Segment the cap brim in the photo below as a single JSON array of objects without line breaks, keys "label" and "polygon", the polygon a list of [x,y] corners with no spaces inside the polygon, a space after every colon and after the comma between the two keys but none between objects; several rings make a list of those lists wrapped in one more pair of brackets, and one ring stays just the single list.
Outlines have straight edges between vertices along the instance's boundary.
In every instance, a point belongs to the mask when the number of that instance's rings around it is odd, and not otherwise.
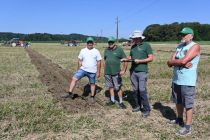
[{"label": "cap brim", "polygon": [[138,38],[145,39],[145,37],[143,36],[134,36],[129,38],[135,39],[133,38]]}]

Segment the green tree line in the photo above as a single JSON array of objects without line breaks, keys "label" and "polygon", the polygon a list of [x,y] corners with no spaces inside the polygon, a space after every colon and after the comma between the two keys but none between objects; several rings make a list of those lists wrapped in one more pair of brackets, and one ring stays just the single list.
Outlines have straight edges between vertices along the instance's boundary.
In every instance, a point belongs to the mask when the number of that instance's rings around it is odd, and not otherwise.
[{"label": "green tree line", "polygon": [[[67,35],[63,34],[56,34],[42,33],[26,34],[17,33],[5,32],[0,32],[0,41],[2,40],[7,41],[13,38],[19,38],[20,40],[27,41],[59,41],[64,40],[68,41],[73,40],[77,40],[83,42],[85,42],[87,37],[87,35],[77,34],[71,34]],[[102,37],[91,36],[98,42],[105,42],[107,39],[108,38]]]},{"label": "green tree line", "polygon": [[[182,23],[174,22],[176,23],[160,25],[158,24],[153,24],[146,27],[143,34],[146,36],[146,41],[175,41],[180,39],[179,35],[178,34],[183,27],[191,27],[194,31],[194,35],[195,33],[194,39],[198,41],[210,41],[210,24],[201,24],[198,22]],[[13,38],[20,38],[20,40],[29,41],[52,41],[71,40],[77,40],[83,42],[85,42],[87,35],[77,34],[67,34],[69,35],[63,34],[54,34],[44,33],[24,34],[18,33],[4,32],[0,32],[0,41],[7,41]],[[96,41],[97,42],[106,42],[108,38],[104,37],[100,37],[92,36]],[[118,41],[123,42],[121,41],[126,41],[125,39],[121,39]]]},{"label": "green tree line", "polygon": [[209,41],[210,39],[210,24],[201,24],[198,22],[181,23],[175,22],[176,23],[160,25],[158,24],[153,24],[146,27],[143,34],[146,36],[146,40],[149,41],[175,41],[180,39],[180,37],[178,33],[180,32],[182,28],[187,27],[189,27],[193,29],[194,31],[194,40],[201,41]]}]

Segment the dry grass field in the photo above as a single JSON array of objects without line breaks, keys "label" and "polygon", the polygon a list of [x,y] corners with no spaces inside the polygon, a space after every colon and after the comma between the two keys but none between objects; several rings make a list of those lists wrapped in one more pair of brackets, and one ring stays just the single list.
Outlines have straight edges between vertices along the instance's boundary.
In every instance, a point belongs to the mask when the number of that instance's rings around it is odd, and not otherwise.
[{"label": "dry grass field", "polygon": [[[167,60],[175,49],[176,44],[151,44],[154,51],[154,61],[149,64],[148,85],[149,100],[152,107],[151,116],[145,119],[141,117],[141,112],[133,113],[129,100],[130,95],[132,91],[129,74],[129,69],[123,79],[123,89],[125,96],[125,103],[128,109],[122,110],[115,106],[110,108],[103,105],[106,100],[105,94],[106,90],[103,77],[103,67],[101,77],[97,82],[98,86],[104,88],[96,95],[97,99],[97,105],[89,105],[86,101],[79,98],[74,100],[63,100],[59,98],[62,93],[68,86],[68,80],[75,71],[77,63],[77,57],[81,48],[85,48],[84,44],[78,47],[68,47],[54,43],[50,44],[46,43],[37,43],[31,45],[30,50],[42,55],[35,57],[31,57],[30,52],[20,47],[0,47],[0,139],[61,139],[84,140],[100,139],[104,140],[109,139],[133,140],[148,139],[210,139],[210,60],[210,45],[202,45],[202,54],[200,64],[199,62],[197,89],[194,111],[193,131],[191,135],[184,137],[178,137],[174,134],[180,127],[169,125],[167,122],[174,117],[175,111],[175,105],[170,102],[171,86],[172,69],[168,68],[166,64]],[[83,79],[75,92],[81,92],[83,85],[87,83],[87,79]],[[102,55],[106,44],[97,44],[96,48],[99,49]],[[126,54],[129,54],[129,49],[125,49]],[[40,61],[34,62],[41,57]]]}]

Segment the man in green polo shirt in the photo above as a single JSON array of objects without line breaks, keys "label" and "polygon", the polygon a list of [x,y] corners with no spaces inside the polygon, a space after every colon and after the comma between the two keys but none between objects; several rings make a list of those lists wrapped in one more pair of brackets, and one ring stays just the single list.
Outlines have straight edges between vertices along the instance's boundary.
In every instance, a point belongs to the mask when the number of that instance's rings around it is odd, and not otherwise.
[{"label": "man in green polo shirt", "polygon": [[[147,79],[148,67],[148,63],[152,61],[153,59],[153,54],[151,46],[147,43],[142,41],[145,38],[140,31],[134,31],[131,37],[133,44],[130,51],[130,55],[128,58],[128,60],[132,60],[132,62],[130,70],[130,75],[131,81],[133,88],[133,97],[135,102],[135,106],[133,110],[133,112],[137,112],[141,110],[143,114],[143,117],[147,118],[150,114],[150,107],[148,99],[147,86]],[[143,106],[142,110],[141,107],[141,106]]]},{"label": "man in green polo shirt", "polygon": [[114,105],[115,103],[115,102],[114,90],[116,90],[118,94],[119,100],[119,106],[120,108],[124,109],[127,107],[123,104],[122,97],[122,91],[121,87],[122,85],[122,81],[121,77],[124,73],[125,74],[127,67],[127,62],[123,62],[123,66],[121,70],[121,60],[122,58],[126,58],[126,56],[122,48],[117,46],[115,43],[115,38],[113,37],[109,37],[108,40],[108,48],[105,49],[104,56],[104,61],[105,63],[104,68],[105,66],[104,70],[106,85],[109,89],[111,100],[105,105]]}]

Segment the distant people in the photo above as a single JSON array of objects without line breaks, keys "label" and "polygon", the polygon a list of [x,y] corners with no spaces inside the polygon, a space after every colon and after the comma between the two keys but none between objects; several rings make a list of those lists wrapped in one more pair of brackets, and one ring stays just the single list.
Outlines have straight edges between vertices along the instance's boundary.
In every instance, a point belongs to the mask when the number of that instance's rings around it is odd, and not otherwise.
[{"label": "distant people", "polygon": [[91,92],[90,99],[91,103],[93,103],[95,102],[94,93],[95,95],[95,90],[96,84],[95,86],[96,81],[97,80],[95,79],[100,77],[101,63],[101,59],[102,59],[99,51],[95,48],[94,47],[94,41],[92,37],[88,37],[86,41],[87,42],[87,46],[80,51],[78,58],[78,65],[77,70],[73,77],[72,77],[68,93],[65,93],[67,94],[60,96],[63,98],[72,98],[74,97],[73,90],[77,82],[77,81],[86,76],[87,78],[88,76],[90,86],[91,88]]},{"label": "distant people", "polygon": [[[180,125],[182,128],[178,131],[177,131],[176,135],[180,135],[183,136],[190,133],[192,130],[192,123],[193,107],[195,94],[195,90],[197,75],[197,66],[199,62],[200,56],[200,45],[194,42],[193,41],[194,31],[190,28],[186,27],[182,29],[180,33],[181,37],[181,43],[177,46],[176,51],[168,61],[167,63],[169,67],[173,67],[172,91],[172,98],[173,100],[176,104],[177,116],[176,120],[171,120],[170,123]],[[184,126],[183,116],[184,110],[185,108],[186,122]]]},{"label": "distant people", "polygon": [[106,86],[109,88],[110,97],[110,100],[106,105],[110,106],[115,104],[116,103],[115,98],[115,91],[117,92],[119,99],[119,107],[122,109],[126,109],[126,107],[123,102],[123,95],[121,87],[122,85],[122,80],[121,76],[124,75],[127,69],[127,62],[123,62],[123,65],[121,69],[121,60],[122,58],[126,58],[126,56],[122,48],[116,45],[115,41],[117,40],[113,37],[109,37],[108,40],[108,47],[105,49],[104,54],[104,63],[105,61],[104,70]]},{"label": "distant people", "polygon": [[123,60],[126,61],[132,61],[130,71],[130,75],[131,81],[133,88],[133,96],[135,104],[135,108],[134,106],[133,111],[134,112],[142,111],[142,116],[146,118],[147,117],[150,115],[151,108],[150,107],[148,99],[147,84],[147,83],[148,63],[152,61],[153,59],[153,52],[151,46],[147,43],[142,40],[146,37],[143,36],[141,31],[134,31],[132,35],[130,37],[132,40],[132,46],[130,51],[130,55],[127,60]]},{"label": "distant people", "polygon": [[24,49],[25,48],[28,48],[29,46],[29,42],[25,41],[23,44]]}]

